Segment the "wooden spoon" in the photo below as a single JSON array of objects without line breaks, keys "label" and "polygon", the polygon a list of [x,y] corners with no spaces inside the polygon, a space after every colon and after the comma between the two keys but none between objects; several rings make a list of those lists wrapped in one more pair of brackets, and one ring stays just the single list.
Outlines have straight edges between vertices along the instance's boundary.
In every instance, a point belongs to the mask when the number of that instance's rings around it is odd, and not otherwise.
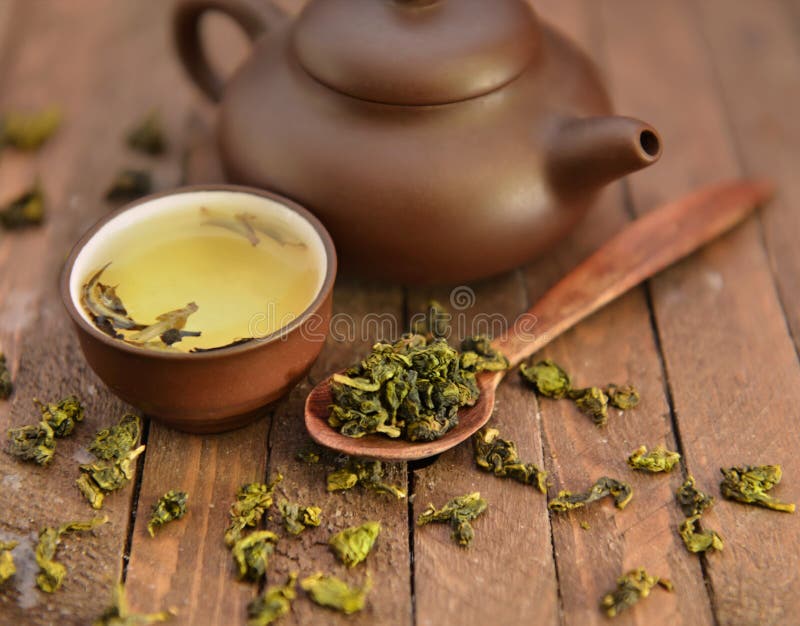
[{"label": "wooden spoon", "polygon": [[[595,311],[646,279],[696,250],[739,223],[758,205],[768,200],[774,191],[773,184],[767,181],[739,181],[707,187],[659,208],[632,222],[556,284],[524,315],[519,318],[509,333],[493,341],[493,345],[508,357],[512,368]],[[488,421],[493,411],[496,389],[506,372],[480,374],[477,380],[481,393],[476,405],[459,410],[459,424],[436,441],[415,443],[374,434],[357,439],[344,436],[328,425],[327,420],[332,399],[329,378],[318,384],[307,397],[305,408],[305,424],[312,438],[321,445],[350,455],[390,461],[408,461],[433,456],[453,447],[468,438]]]}]

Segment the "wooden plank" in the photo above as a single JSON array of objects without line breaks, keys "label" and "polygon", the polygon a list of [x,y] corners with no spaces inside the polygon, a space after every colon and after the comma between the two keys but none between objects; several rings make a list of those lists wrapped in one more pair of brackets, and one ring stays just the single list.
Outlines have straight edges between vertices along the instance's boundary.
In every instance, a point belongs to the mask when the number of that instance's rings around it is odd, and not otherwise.
[{"label": "wooden plank", "polygon": [[[754,220],[652,281],[654,310],[686,463],[702,487],[718,495],[719,466],[780,462],[787,476],[800,476],[800,464],[795,454],[800,438],[791,423],[798,400],[800,370],[781,310],[757,224]],[[725,115],[695,14],[686,2],[650,4],[617,0],[602,3],[599,17],[607,34],[610,73],[621,109],[639,111],[663,133],[666,149],[662,164],[631,180],[632,197],[639,212],[704,182],[739,174]],[[798,614],[797,546],[800,530],[790,516],[722,501],[705,517],[708,526],[719,531],[726,541],[724,554],[709,556],[705,563],[717,620],[720,624],[784,624]],[[791,480],[777,490],[788,501],[798,500],[797,482]],[[667,106],[678,94],[690,99],[691,106]],[[714,14],[724,21],[729,7]],[[725,59],[731,73],[738,61]],[[771,94],[760,92],[766,101]]]}]

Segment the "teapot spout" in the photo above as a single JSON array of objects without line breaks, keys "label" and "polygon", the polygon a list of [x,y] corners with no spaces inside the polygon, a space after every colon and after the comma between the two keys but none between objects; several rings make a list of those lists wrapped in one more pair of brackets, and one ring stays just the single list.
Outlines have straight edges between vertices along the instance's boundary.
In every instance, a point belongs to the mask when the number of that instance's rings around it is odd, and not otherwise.
[{"label": "teapot spout", "polygon": [[591,193],[614,180],[648,166],[658,160],[662,152],[660,135],[652,126],[636,119],[617,116],[577,118],[568,120],[561,125],[554,136],[547,164],[550,180],[555,189],[567,195]]}]

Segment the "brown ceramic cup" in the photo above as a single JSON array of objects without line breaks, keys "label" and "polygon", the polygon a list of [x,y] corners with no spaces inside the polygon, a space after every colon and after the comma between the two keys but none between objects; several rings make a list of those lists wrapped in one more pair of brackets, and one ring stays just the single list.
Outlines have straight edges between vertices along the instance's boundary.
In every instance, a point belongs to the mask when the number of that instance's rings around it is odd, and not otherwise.
[{"label": "brown ceramic cup", "polygon": [[[74,246],[63,269],[60,284],[62,300],[74,324],[86,360],[103,382],[117,395],[150,416],[176,429],[198,433],[219,432],[242,426],[258,418],[262,408],[286,394],[308,371],[322,349],[328,332],[337,262],[335,250],[329,234],[318,220],[301,206],[281,196],[252,188],[227,185],[202,185],[182,188],[140,199],[101,219]],[[274,333],[242,344],[200,353],[161,352],[143,349],[107,336],[95,326],[80,304],[80,289],[97,261],[97,250],[119,229],[140,219],[155,219],[160,210],[224,196],[231,202],[243,201],[249,211],[264,211],[271,215],[279,214],[301,232],[315,250],[320,261],[320,283],[315,297],[305,311]]]}]

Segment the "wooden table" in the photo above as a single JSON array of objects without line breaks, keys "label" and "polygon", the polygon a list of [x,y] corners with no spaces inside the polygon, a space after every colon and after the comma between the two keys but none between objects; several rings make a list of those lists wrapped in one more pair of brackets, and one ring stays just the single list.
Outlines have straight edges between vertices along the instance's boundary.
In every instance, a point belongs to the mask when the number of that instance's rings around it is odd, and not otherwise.
[{"label": "wooden table", "polygon": [[[256,423],[237,432],[205,437],[177,433],[150,421],[134,484],[105,500],[110,523],[92,533],[67,539],[58,556],[70,571],[62,590],[50,596],[35,589],[32,551],[39,528],[93,514],[73,484],[93,432],[117,420],[127,408],[104,387],[84,362],[57,293],[56,278],[67,251],[80,234],[110,208],[101,198],[110,178],[124,165],[151,167],[161,188],[220,177],[208,146],[214,115],[180,70],[171,50],[168,26],[171,3],[160,0],[0,0],[0,110],[60,104],[67,120],[57,137],[34,157],[5,150],[0,157],[0,202],[11,198],[39,175],[48,196],[49,219],[43,228],[0,238],[0,338],[17,384],[13,398],[0,404],[0,430],[34,420],[32,397],[52,400],[74,391],[86,401],[88,417],[72,438],[59,441],[56,460],[44,470],[0,454],[0,539],[18,538],[19,575],[0,590],[0,624],[88,624],[106,603],[112,583],[125,579],[132,606],[143,611],[177,608],[176,625],[244,624],[246,605],[258,589],[237,582],[222,536],[230,503],[238,485],[283,471],[285,496],[323,507],[324,527],[280,542],[269,568],[269,583],[282,581],[287,572],[335,571],[354,583],[364,580],[364,568],[342,573],[326,545],[329,532],[373,518],[385,527],[368,565],[375,585],[365,612],[347,618],[313,605],[301,591],[285,624],[600,624],[599,599],[621,572],[639,565],[675,581],[675,594],[656,592],[617,624],[791,624],[800,620],[800,524],[791,516],[719,500],[703,521],[725,538],[725,552],[700,557],[687,553],[675,529],[682,518],[672,495],[688,472],[717,496],[720,466],[780,462],[787,476],[777,493],[788,502],[800,499],[798,339],[800,335],[800,213],[795,205],[800,193],[800,3],[789,0],[740,1],[545,0],[534,2],[540,13],[588,47],[604,69],[618,110],[652,122],[664,136],[664,157],[658,165],[613,187],[558,252],[507,275],[470,286],[476,299],[462,314],[499,313],[511,321],[561,275],[635,216],[704,183],[747,174],[768,174],[780,184],[777,199],[742,227],[604,309],[543,351],[574,373],[579,384],[633,381],[642,391],[642,405],[598,429],[566,402],[538,401],[512,374],[500,389],[494,424],[518,443],[522,455],[549,470],[555,491],[584,488],[602,474],[630,480],[636,497],[624,512],[604,503],[570,515],[548,515],[545,498],[535,490],[476,471],[468,443],[427,464],[392,468],[391,477],[416,495],[406,504],[365,491],[328,495],[324,479],[332,458],[314,467],[293,460],[309,443],[301,421],[304,396],[324,373],[345,365],[368,348],[378,332],[352,341],[331,340],[307,380]],[[335,309],[360,323],[370,314],[392,315],[400,327],[431,295],[447,302],[453,286],[430,290],[339,279]],[[447,527],[414,527],[415,516],[426,506],[476,489],[490,502],[489,511],[475,523],[476,543],[467,551],[452,544]],[[168,156],[154,161],[130,154],[119,137],[151,106],[161,109],[172,141]],[[665,444],[683,454],[682,469],[668,476],[637,475],[626,468],[625,457],[641,444]],[[169,487],[190,492],[190,515],[150,539],[144,530],[152,502]],[[211,20],[209,36],[220,61],[230,69],[246,50],[242,36],[224,20]],[[284,0],[283,7],[296,11],[300,3]]]}]

